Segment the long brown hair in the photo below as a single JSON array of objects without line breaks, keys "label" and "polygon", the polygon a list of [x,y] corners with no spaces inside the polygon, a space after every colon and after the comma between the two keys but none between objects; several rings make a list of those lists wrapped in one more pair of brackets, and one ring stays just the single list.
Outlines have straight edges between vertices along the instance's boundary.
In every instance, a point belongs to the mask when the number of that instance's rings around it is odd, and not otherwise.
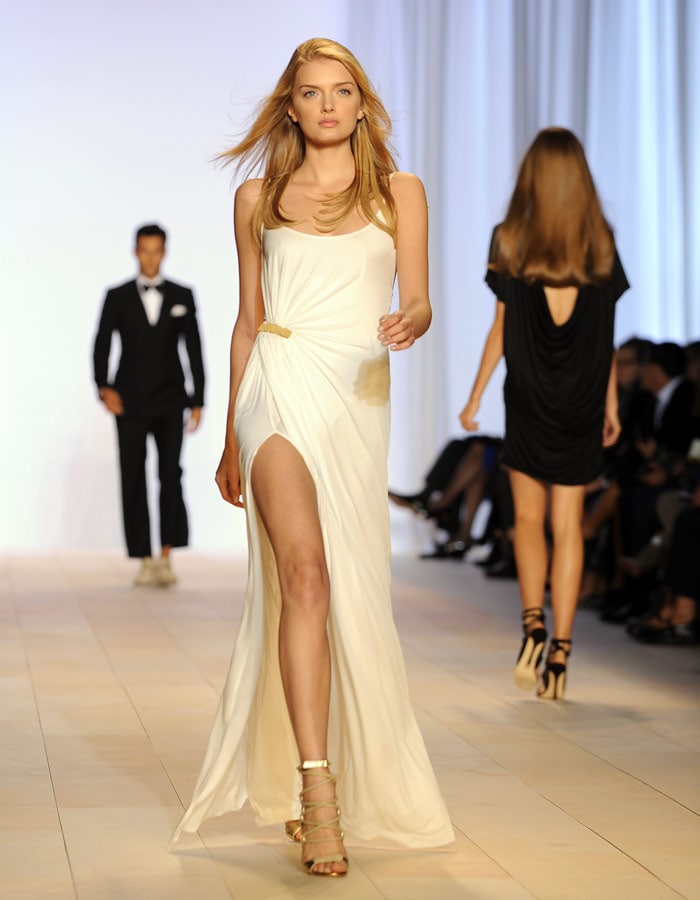
[{"label": "long brown hair", "polygon": [[281,198],[293,172],[301,165],[305,154],[305,142],[300,128],[290,120],[288,114],[296,73],[302,64],[318,58],[336,60],[346,68],[358,86],[362,102],[363,117],[359,120],[350,141],[355,163],[355,177],[348,188],[324,201],[322,214],[314,218],[320,231],[331,231],[352,211],[359,208],[368,220],[395,238],[396,232],[396,207],[389,187],[390,175],[398,169],[387,143],[391,132],[391,119],[358,61],[349,50],[337,42],[323,38],[312,38],[297,47],[272,93],[261,103],[254,121],[246,136],[232,148],[220,154],[218,158],[226,162],[247,163],[246,174],[263,169],[263,186],[253,217],[252,225],[256,240],[260,240],[262,228],[276,228],[291,222],[281,210]]},{"label": "long brown hair", "polygon": [[572,132],[564,128],[550,127],[539,132],[523,158],[505,219],[498,229],[489,268],[528,281],[538,280],[551,285],[581,285],[607,282],[613,267],[615,248],[611,229],[604,217],[592,177],[580,142]]}]

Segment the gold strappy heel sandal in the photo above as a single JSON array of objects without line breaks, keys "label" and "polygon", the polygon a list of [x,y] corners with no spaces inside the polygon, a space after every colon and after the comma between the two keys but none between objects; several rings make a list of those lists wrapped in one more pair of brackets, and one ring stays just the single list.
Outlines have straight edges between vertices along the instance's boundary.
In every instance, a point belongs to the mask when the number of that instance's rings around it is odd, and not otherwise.
[{"label": "gold strappy heel sandal", "polygon": [[301,839],[301,833],[302,827],[300,818],[285,821],[285,832],[288,838],[293,842],[300,843]]},{"label": "gold strappy heel sandal", "polygon": [[[300,841],[303,849],[304,845],[327,843],[335,838],[314,836],[320,831],[327,829],[335,832],[338,840],[342,842],[344,835],[340,827],[340,812],[336,798],[323,801],[312,801],[305,799],[310,793],[331,783],[335,788],[336,778],[330,773],[328,760],[305,760],[297,769],[303,776],[314,770],[322,770],[315,773],[316,779],[313,784],[302,787],[300,794],[301,807],[300,832]],[[343,876],[347,874],[349,863],[347,856],[340,854],[317,856],[302,863],[312,875]],[[309,814],[324,808],[332,808],[336,815],[325,821],[313,821],[308,818]],[[345,865],[345,871],[314,871],[314,867],[320,864],[331,864],[340,863]],[[294,820],[290,820],[285,827],[288,834],[290,834],[290,826]]]}]

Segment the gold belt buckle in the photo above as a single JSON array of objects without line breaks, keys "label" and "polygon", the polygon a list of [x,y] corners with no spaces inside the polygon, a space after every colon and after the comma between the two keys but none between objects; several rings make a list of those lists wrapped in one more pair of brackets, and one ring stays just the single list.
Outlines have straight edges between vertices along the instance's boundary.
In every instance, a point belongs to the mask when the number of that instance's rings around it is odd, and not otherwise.
[{"label": "gold belt buckle", "polygon": [[292,333],[290,329],[271,322],[262,322],[258,328],[258,332],[265,332],[275,334],[284,338],[289,338]]}]

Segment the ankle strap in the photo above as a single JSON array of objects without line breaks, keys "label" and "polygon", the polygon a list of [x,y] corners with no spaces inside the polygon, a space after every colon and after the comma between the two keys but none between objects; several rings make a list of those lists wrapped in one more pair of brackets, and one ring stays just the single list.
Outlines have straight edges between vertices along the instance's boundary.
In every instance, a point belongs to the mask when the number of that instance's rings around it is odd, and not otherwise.
[{"label": "ankle strap", "polygon": [[523,622],[527,624],[533,621],[539,620],[544,621],[544,609],[541,607],[536,607],[534,608],[529,608],[523,609],[521,614]]},{"label": "ankle strap", "polygon": [[311,769],[320,768],[328,769],[331,765],[327,759],[323,759],[321,760],[305,760],[301,762],[300,766],[297,767],[299,772],[303,772]]},{"label": "ankle strap", "polygon": [[572,646],[572,641],[569,639],[564,639],[552,638],[550,641],[549,652],[563,652],[568,657],[570,654]]}]

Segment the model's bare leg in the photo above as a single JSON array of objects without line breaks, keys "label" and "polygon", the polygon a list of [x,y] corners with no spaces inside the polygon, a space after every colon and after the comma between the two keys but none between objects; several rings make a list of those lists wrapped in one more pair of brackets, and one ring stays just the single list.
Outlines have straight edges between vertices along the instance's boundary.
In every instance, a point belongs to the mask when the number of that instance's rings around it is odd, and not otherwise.
[{"label": "model's bare leg", "polygon": [[543,655],[547,636],[545,625],[543,603],[546,580],[548,557],[544,528],[547,499],[547,492],[544,484],[520,472],[511,470],[509,474],[514,504],[514,550],[522,604],[523,640],[513,674],[515,683],[523,690],[529,690],[535,687],[539,678],[539,668]]},{"label": "model's bare leg", "polygon": [[515,523],[513,540],[517,567],[522,609],[542,607],[546,583],[548,564],[548,553],[544,530],[545,515],[547,507],[547,490],[545,484],[519,471],[510,470],[509,475],[514,504]]},{"label": "model's bare leg", "polygon": [[[583,540],[582,529],[583,507],[585,496],[585,486],[551,485],[551,526],[553,538],[553,550],[550,580],[554,626],[554,638],[570,640],[572,632],[583,566]],[[566,657],[563,651],[555,651],[551,656],[551,662],[566,663]]]},{"label": "model's bare leg", "polygon": [[[321,760],[327,758],[327,737],[331,674],[329,644],[326,630],[330,591],[314,483],[300,453],[281,436],[272,436],[259,449],[252,467],[251,480],[255,503],[271,542],[277,565],[282,598],[279,638],[280,668],[284,691],[301,760]],[[342,843],[332,829],[327,829],[328,842],[304,846],[301,859],[345,853]],[[327,784],[306,794],[306,801],[311,803],[333,799],[334,787]],[[319,863],[313,871],[345,873],[347,866],[343,863]],[[308,814],[313,821],[328,821],[335,814],[329,806]],[[305,787],[322,781],[318,770],[313,770],[303,777]],[[313,837],[325,837],[324,832],[317,832]]]}]

